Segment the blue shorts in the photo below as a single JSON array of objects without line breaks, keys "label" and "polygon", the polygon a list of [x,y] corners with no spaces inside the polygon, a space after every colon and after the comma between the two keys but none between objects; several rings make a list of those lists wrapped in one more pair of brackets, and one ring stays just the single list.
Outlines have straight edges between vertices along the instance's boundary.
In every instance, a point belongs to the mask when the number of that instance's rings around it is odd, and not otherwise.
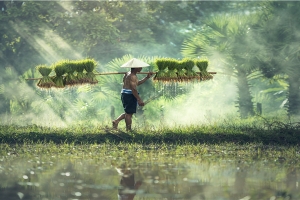
[{"label": "blue shorts", "polygon": [[130,95],[130,92],[124,93],[122,91],[121,96],[121,98],[123,106],[125,113],[130,114],[136,113],[137,107],[137,100],[132,93]]}]

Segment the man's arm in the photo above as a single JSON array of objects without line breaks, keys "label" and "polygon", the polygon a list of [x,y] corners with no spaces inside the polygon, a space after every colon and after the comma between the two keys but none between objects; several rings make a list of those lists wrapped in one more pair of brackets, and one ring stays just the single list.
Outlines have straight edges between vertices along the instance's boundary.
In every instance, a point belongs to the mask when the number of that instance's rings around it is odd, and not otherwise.
[{"label": "man's arm", "polygon": [[132,94],[136,97],[137,100],[139,105],[142,106],[144,106],[144,103],[140,97],[137,90],[137,85],[138,81],[137,76],[132,76],[131,74],[130,79],[130,89],[132,90]]},{"label": "man's arm", "polygon": [[125,73],[123,77],[123,85],[125,83],[125,79],[127,75],[127,73]]},{"label": "man's arm", "polygon": [[153,75],[153,72],[149,72],[148,75],[139,81],[138,80],[138,85],[141,85],[142,84],[147,80]]}]

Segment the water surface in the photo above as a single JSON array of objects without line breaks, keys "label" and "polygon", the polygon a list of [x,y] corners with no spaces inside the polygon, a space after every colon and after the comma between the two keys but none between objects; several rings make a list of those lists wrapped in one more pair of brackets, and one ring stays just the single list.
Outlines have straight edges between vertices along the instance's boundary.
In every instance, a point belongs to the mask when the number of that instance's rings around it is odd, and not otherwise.
[{"label": "water surface", "polygon": [[7,200],[27,199],[38,200],[54,200],[97,199],[101,200],[124,199],[171,200],[175,199],[188,200],[234,200],[265,199],[269,200],[288,199],[300,199],[299,180],[300,182],[298,156],[294,160],[279,156],[265,156],[251,157],[243,155],[226,155],[219,152],[209,152],[205,154],[185,153],[183,148],[179,152],[169,151],[153,150],[143,151],[135,150],[131,151],[121,150],[117,152],[108,149],[104,152],[90,151],[84,148],[80,151],[77,149],[53,153],[54,152],[45,153],[45,149],[35,148],[28,153],[20,154],[9,150],[0,158],[0,199]]}]

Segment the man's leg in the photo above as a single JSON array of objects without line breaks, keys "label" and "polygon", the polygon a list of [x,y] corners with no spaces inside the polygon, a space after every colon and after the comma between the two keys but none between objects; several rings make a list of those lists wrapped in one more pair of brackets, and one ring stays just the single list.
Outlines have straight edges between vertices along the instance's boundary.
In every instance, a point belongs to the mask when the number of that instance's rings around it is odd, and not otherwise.
[{"label": "man's leg", "polygon": [[117,119],[112,121],[113,128],[116,129],[118,128],[118,124],[121,120],[125,119],[125,113],[124,113],[120,115]]},{"label": "man's leg", "polygon": [[131,131],[132,117],[133,114],[127,114],[126,112],[125,116],[126,130],[127,131]]}]

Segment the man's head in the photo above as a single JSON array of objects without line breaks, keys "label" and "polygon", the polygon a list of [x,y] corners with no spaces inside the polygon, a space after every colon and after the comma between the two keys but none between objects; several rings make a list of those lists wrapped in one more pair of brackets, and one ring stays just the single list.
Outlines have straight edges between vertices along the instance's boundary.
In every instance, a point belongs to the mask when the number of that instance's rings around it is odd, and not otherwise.
[{"label": "man's head", "polygon": [[141,72],[142,71],[142,67],[138,67],[140,68],[131,68],[131,72]]}]

